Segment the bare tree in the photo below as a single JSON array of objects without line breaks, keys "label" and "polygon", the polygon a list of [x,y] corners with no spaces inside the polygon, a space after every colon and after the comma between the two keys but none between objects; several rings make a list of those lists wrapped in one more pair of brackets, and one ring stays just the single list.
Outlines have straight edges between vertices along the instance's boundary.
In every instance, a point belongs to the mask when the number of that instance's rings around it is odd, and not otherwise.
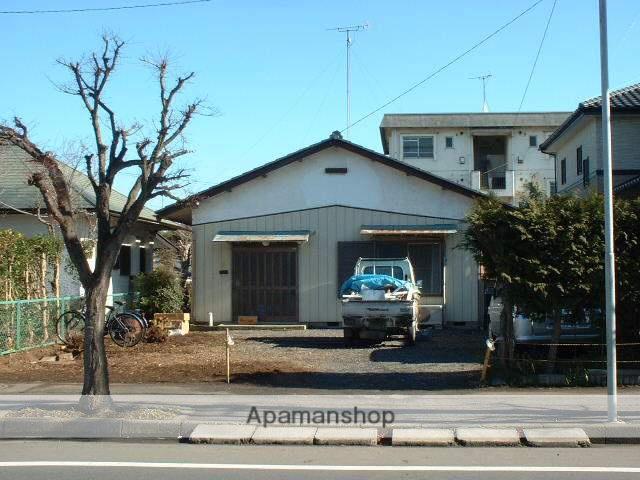
[{"label": "bare tree", "polygon": [[[168,77],[168,63],[166,57],[157,61],[143,60],[155,70],[159,86],[160,113],[153,138],[141,137],[141,125],[125,127],[120,124],[105,95],[107,85],[118,65],[125,43],[114,35],[103,35],[101,51],[93,53],[84,61],[57,61],[71,74],[72,82],[64,91],[80,98],[89,115],[95,144],[85,157],[87,173],[96,198],[95,212],[97,224],[95,266],[91,268],[79,235],[79,213],[73,208],[72,193],[64,177],[55,154],[42,150],[30,140],[26,126],[16,117],[14,126],[0,125],[0,138],[8,141],[25,151],[38,167],[27,181],[38,188],[43,198],[48,213],[58,223],[71,261],[75,267],[85,292],[86,321],[84,345],[84,376],[81,404],[84,409],[99,409],[111,404],[107,361],[104,343],[105,309],[110,278],[121,244],[136,222],[145,204],[154,197],[163,196],[174,198],[172,191],[180,187],[186,176],[184,170],[171,170],[175,160],[189,152],[182,147],[182,135],[194,116],[201,110],[202,101],[196,100],[179,109],[175,107],[176,98],[195,74],[191,73],[171,81]],[[119,173],[128,168],[137,169],[138,173],[122,210],[116,215],[111,215],[110,198],[115,178]],[[132,153],[129,143],[137,137]]]}]

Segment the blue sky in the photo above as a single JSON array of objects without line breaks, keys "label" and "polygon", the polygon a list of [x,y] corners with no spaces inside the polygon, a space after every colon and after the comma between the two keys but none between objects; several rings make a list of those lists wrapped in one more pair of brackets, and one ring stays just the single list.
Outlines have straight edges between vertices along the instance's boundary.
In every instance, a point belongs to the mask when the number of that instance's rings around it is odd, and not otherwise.
[{"label": "blue sky", "polygon": [[[150,71],[138,61],[141,56],[169,51],[177,74],[195,70],[196,76],[183,98],[204,97],[222,113],[217,117],[197,117],[187,134],[189,147],[195,151],[182,164],[193,170],[192,188],[194,192],[327,137],[331,131],[345,127],[345,65],[344,36],[326,28],[368,22],[370,29],[355,35],[352,51],[352,121],[360,118],[435,70],[530,5],[534,0],[468,0],[268,1],[218,0],[211,3],[161,8],[75,14],[0,15],[5,47],[1,58],[0,97],[3,120],[19,114],[31,127],[33,137],[47,148],[56,149],[90,139],[89,124],[78,99],[58,92],[52,83],[66,80],[66,74],[54,61],[60,57],[76,58],[98,46],[100,32],[113,31],[129,42],[124,59],[107,95],[124,122],[153,120],[158,109],[157,86]],[[493,76],[488,83],[488,101],[492,111],[517,111],[553,0],[547,0],[492,40],[427,83],[352,129],[350,140],[381,151],[378,127],[384,112],[479,112],[482,102],[480,83],[471,77],[490,72]],[[579,101],[599,93],[599,66],[597,0],[558,0],[556,10],[522,111],[573,110]],[[610,77],[613,88],[640,82],[640,3],[635,0],[609,0]],[[2,10],[60,8],[138,4],[146,0],[2,0]],[[122,190],[132,178],[133,171],[118,181]]]}]

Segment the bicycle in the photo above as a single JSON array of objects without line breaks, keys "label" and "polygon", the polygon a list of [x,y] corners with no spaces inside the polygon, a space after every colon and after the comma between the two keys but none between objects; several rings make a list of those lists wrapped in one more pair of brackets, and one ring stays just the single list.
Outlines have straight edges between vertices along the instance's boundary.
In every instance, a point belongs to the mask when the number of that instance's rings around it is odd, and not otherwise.
[{"label": "bicycle", "polygon": [[[144,337],[148,324],[143,315],[138,311],[124,311],[120,313],[116,313],[114,307],[110,306],[105,306],[108,310],[107,316],[105,322],[105,335],[108,333],[114,342],[121,347],[132,347],[138,344]],[[81,310],[73,310],[67,311],[60,315],[56,322],[57,335],[61,342],[68,346],[83,345],[84,331],[86,321],[85,308]],[[124,302],[114,301],[115,305],[124,306]]]}]

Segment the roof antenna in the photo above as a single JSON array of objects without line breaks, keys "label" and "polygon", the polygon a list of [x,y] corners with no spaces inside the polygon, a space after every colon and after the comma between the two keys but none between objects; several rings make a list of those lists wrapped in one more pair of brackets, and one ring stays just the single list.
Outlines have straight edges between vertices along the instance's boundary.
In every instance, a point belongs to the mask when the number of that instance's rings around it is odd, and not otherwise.
[{"label": "roof antenna", "polygon": [[490,74],[481,75],[476,77],[472,77],[469,79],[476,80],[481,80],[482,82],[483,100],[482,112],[484,113],[488,113],[489,111],[489,106],[486,99],[486,84],[488,80],[488,79],[492,77],[493,76],[489,73]]},{"label": "roof antenna", "polygon": [[327,31],[336,31],[342,33],[346,33],[346,106],[347,124],[344,133],[347,140],[349,136],[350,118],[350,95],[351,97],[350,86],[351,81],[350,74],[350,48],[353,42],[352,43],[351,33],[366,30],[370,26],[366,22],[365,24],[330,28]]}]

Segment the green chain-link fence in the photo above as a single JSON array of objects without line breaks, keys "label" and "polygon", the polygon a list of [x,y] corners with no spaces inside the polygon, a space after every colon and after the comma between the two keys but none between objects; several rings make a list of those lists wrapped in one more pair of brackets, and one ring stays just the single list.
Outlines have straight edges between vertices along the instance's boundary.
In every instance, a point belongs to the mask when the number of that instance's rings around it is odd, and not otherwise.
[{"label": "green chain-link fence", "polygon": [[[8,301],[0,301],[0,355],[46,346],[57,342],[56,322],[60,315],[66,311],[83,309],[84,298],[79,296],[71,296],[69,297]],[[133,308],[134,294],[123,293],[109,296],[106,304],[110,305],[116,301],[125,303],[125,308]]]}]

